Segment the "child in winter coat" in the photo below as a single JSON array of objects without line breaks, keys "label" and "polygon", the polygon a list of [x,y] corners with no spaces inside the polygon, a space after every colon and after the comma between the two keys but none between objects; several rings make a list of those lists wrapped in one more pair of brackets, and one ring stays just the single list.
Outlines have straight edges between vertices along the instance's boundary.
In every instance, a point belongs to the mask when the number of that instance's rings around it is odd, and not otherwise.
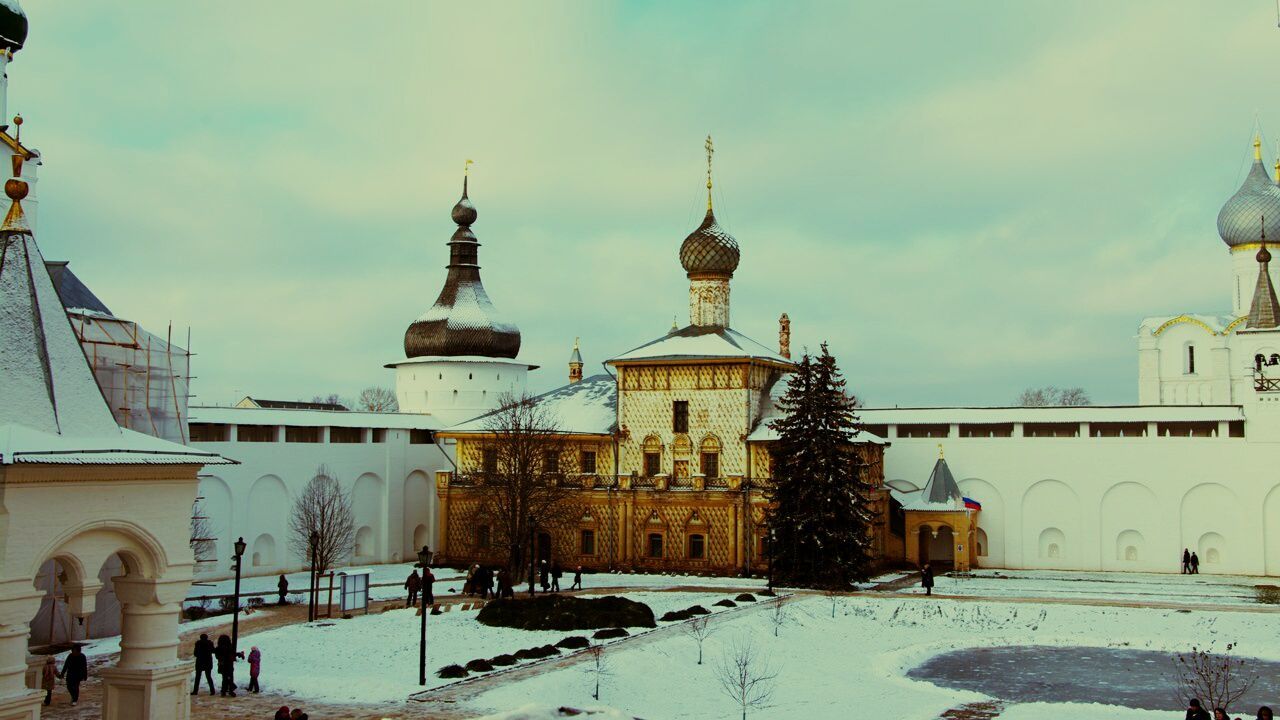
[{"label": "child in winter coat", "polygon": [[57,665],[53,655],[47,656],[41,672],[41,688],[46,692],[46,696],[44,700],[44,705],[50,705],[52,696],[52,692],[56,685],[57,673]]},{"label": "child in winter coat", "polygon": [[249,665],[250,681],[248,687],[248,692],[259,693],[260,691],[258,680],[260,670],[261,654],[257,647],[253,645],[247,659]]}]

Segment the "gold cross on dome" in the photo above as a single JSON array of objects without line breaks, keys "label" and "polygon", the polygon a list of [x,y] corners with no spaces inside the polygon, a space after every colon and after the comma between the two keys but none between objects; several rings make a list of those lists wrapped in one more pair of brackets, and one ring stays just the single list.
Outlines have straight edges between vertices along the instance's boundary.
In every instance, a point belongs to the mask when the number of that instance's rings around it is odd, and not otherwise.
[{"label": "gold cross on dome", "polygon": [[474,164],[474,161],[470,159],[466,159],[464,165],[464,176],[469,175],[469,168],[471,164]]},{"label": "gold cross on dome", "polygon": [[711,209],[712,202],[711,198],[712,182],[712,159],[714,152],[714,147],[711,135],[709,134],[706,139],[704,147],[705,147],[707,156],[707,179],[708,201],[708,209]]}]

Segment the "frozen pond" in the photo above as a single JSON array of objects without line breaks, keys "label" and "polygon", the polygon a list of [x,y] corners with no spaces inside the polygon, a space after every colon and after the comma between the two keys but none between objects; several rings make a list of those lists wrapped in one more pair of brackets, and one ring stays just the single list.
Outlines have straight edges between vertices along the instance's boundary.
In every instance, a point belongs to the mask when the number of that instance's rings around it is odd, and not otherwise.
[{"label": "frozen pond", "polygon": [[[1173,711],[1179,708],[1173,680],[1173,655],[1163,652],[1106,648],[1037,646],[1031,645],[963,649],[938,655],[909,671],[908,677],[931,682],[944,687],[974,691],[1009,702],[1057,702],[1102,703],[1150,710]],[[1280,697],[1280,663],[1252,659],[1249,670],[1260,676],[1248,696],[1232,710],[1233,715],[1266,704],[1275,705]]]}]

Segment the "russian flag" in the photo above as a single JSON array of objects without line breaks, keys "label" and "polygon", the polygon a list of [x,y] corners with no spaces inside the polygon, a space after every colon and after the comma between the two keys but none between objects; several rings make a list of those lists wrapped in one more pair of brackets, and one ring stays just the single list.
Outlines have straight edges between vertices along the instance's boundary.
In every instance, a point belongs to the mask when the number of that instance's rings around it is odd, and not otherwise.
[{"label": "russian flag", "polygon": [[981,503],[977,501],[967,497],[962,497],[963,502],[966,508],[966,509],[978,511],[982,509]]}]

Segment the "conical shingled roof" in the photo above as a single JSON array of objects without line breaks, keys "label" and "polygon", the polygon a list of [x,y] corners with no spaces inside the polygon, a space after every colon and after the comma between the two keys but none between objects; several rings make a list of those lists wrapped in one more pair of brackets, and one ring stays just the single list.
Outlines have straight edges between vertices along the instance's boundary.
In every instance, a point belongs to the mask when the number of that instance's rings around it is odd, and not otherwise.
[{"label": "conical shingled roof", "polygon": [[1257,255],[1259,266],[1259,273],[1246,325],[1247,329],[1275,329],[1280,323],[1280,304],[1277,300],[1277,295],[1269,274],[1269,263],[1271,256],[1264,243]]},{"label": "conical shingled roof", "polygon": [[918,497],[904,506],[906,510],[929,511],[943,511],[964,509],[963,496],[945,460],[939,457],[926,483]]},{"label": "conical shingled roof", "polygon": [[408,358],[440,356],[473,356],[495,358],[516,358],[521,344],[521,336],[517,326],[502,321],[482,284],[478,259],[479,242],[470,227],[477,219],[477,212],[468,195],[465,177],[462,197],[452,210],[451,217],[458,227],[450,240],[450,261],[444,286],[433,306],[410,325],[405,334],[404,349]]}]

